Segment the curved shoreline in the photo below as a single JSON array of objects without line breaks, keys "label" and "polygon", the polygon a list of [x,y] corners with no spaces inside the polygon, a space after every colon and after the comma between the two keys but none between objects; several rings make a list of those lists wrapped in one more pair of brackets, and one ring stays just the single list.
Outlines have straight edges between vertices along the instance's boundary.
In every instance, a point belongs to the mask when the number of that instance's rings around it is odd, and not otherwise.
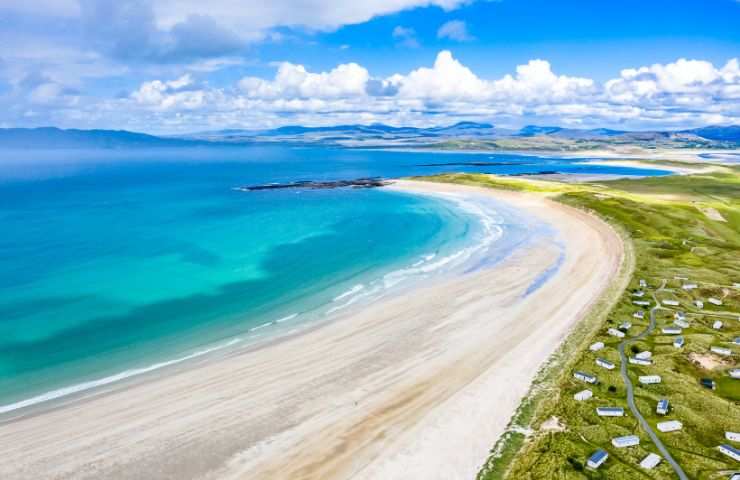
[{"label": "curved shoreline", "polygon": [[528,388],[536,372],[608,284],[608,278],[619,266],[622,254],[621,240],[605,223],[585,213],[533,195],[439,184],[401,181],[392,187],[426,194],[489,195],[533,215],[546,216],[564,238],[566,252],[562,267],[538,289],[525,296],[527,286],[557,260],[558,251],[546,242],[513,254],[496,266],[413,291],[411,296],[390,299],[290,338],[158,379],[5,424],[0,435],[0,453],[4,459],[0,474],[13,478],[131,478],[135,477],[184,478],[472,478]]}]

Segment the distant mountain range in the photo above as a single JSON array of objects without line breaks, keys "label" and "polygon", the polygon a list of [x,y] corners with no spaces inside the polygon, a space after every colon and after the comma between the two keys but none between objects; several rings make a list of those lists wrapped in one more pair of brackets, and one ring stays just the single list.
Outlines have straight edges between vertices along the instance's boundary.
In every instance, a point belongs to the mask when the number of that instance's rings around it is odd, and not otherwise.
[{"label": "distant mountain range", "polygon": [[267,130],[253,130],[231,129],[174,136],[156,136],[120,130],[66,130],[50,127],[27,129],[20,128],[0,129],[0,148],[31,149],[111,148],[136,148],[175,147],[199,145],[291,142],[295,143],[385,147],[401,146],[410,147],[433,147],[437,145],[453,145],[457,142],[466,142],[486,148],[550,148],[597,148],[604,145],[634,144],[646,147],[675,147],[740,148],[740,126],[713,126],[677,131],[646,131],[634,132],[601,128],[593,129],[573,129],[554,126],[526,126],[518,130],[503,129],[487,123],[460,122],[450,126],[421,128],[415,127],[396,127],[382,124],[360,125],[343,125],[320,127],[288,126]]}]

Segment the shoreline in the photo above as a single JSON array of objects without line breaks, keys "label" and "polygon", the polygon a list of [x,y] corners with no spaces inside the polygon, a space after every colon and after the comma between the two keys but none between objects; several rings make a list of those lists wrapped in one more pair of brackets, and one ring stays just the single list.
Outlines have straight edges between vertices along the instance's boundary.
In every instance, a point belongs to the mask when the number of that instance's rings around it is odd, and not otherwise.
[{"label": "shoreline", "polygon": [[623,253],[621,242],[612,229],[593,216],[534,195],[421,182],[397,181],[391,188],[419,194],[486,194],[530,214],[544,216],[561,230],[567,256],[556,273],[534,292],[525,294],[528,285],[557,260],[558,251],[545,241],[514,253],[495,266],[412,291],[409,295],[385,300],[252,351],[241,352],[175,372],[165,377],[130,385],[127,391],[113,391],[6,423],[0,437],[0,452],[6,460],[0,474],[14,478],[138,478],[156,473],[157,478],[399,478],[403,476],[437,478],[473,477],[528,389],[535,373],[607,286],[609,274],[618,269]]}]

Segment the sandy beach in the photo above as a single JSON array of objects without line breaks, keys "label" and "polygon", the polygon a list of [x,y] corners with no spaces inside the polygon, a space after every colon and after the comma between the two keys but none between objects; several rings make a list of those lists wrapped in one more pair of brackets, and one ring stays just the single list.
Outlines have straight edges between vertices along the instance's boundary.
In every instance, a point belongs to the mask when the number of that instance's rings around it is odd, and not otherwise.
[{"label": "sandy beach", "polygon": [[566,255],[557,273],[538,289],[527,295],[527,289],[561,254],[548,240],[518,250],[494,267],[451,278],[350,312],[322,325],[253,349],[240,351],[100,391],[55,407],[0,420],[0,478],[25,479],[430,479],[473,479],[542,365],[603,292],[619,268],[624,254],[620,238],[609,226],[596,217],[535,195],[424,182],[398,181],[391,188],[422,194],[488,195],[548,222],[558,231]]}]

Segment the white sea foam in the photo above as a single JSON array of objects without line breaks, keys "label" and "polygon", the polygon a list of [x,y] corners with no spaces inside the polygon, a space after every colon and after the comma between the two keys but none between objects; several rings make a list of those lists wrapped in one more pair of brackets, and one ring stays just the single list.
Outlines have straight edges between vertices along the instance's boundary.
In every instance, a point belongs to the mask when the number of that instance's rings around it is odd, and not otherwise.
[{"label": "white sea foam", "polygon": [[355,294],[363,290],[366,287],[362,284],[358,284],[333,299],[334,302],[336,302],[343,299],[347,297]]},{"label": "white sea foam", "polygon": [[268,327],[274,323],[272,322],[267,322],[260,325],[250,328],[249,331],[250,332],[256,331]]},{"label": "white sea foam", "polygon": [[294,314],[289,315],[276,320],[275,323],[277,323],[277,324],[289,321],[295,318],[299,315],[298,313],[294,313]]},{"label": "white sea foam", "polygon": [[73,385],[55,390],[50,391],[43,394],[10,404],[0,406],[0,414],[35,405],[44,402],[56,399],[95,388],[111,384],[125,379],[143,374],[192,359],[219,350],[229,347],[241,341],[238,337],[222,344],[206,349],[200,350],[188,355],[175,359],[150,365],[150,366],[128,370],[109,376],[94,380]]}]

